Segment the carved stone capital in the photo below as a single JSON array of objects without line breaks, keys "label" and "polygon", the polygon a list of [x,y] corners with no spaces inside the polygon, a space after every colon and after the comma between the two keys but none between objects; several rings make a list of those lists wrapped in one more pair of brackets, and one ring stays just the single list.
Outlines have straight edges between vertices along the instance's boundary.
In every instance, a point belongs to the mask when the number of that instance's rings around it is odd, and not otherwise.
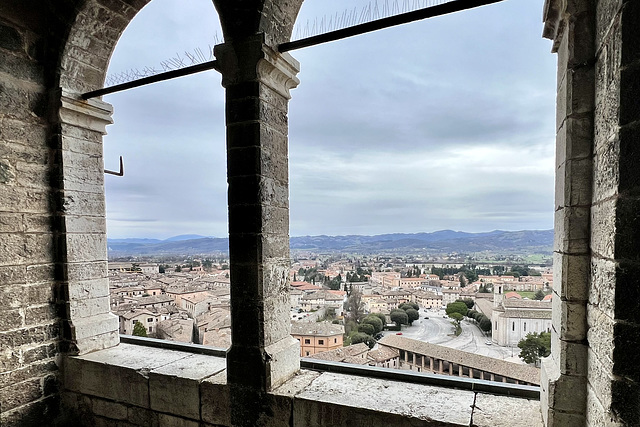
[{"label": "carved stone capital", "polygon": [[543,37],[552,40],[553,42],[552,52],[556,52],[561,41],[564,30],[566,24],[565,13],[567,5],[566,4],[566,0],[545,0],[543,16],[544,27],[543,32]]},{"label": "carved stone capital", "polygon": [[112,115],[113,113],[113,105],[97,99],[82,100],[65,91],[63,89],[60,98],[61,103],[59,111],[59,119],[61,123],[68,124],[90,130],[98,132],[104,135],[106,134],[106,126],[113,123]]},{"label": "carved stone capital", "polygon": [[300,63],[287,53],[279,53],[264,44],[263,48],[264,58],[258,61],[257,67],[258,77],[260,81],[287,99],[291,99],[290,90],[297,87],[300,82],[296,76],[300,68]]},{"label": "carved stone capital", "polygon": [[215,46],[214,52],[219,64],[219,69],[222,74],[222,84],[224,88],[247,81],[257,81],[269,87],[284,97],[290,99],[290,89],[296,88],[300,81],[296,76],[300,68],[300,63],[287,53],[279,53],[264,43],[264,35],[260,34],[251,38],[236,42],[231,42]]}]

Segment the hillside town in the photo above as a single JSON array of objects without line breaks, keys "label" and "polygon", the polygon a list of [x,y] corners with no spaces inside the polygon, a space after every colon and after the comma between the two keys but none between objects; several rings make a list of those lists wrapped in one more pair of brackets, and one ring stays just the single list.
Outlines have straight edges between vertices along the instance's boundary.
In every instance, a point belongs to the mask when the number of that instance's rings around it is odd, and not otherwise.
[{"label": "hillside town", "polygon": [[[291,321],[291,335],[300,341],[300,356],[331,361],[470,377],[525,384],[537,384],[539,375],[535,366],[527,366],[517,358],[517,344],[531,333],[551,332],[551,291],[553,287],[553,273],[550,267],[484,265],[480,267],[451,262],[411,262],[352,259],[295,259],[289,272]],[[225,349],[231,346],[229,262],[214,263],[206,260],[190,260],[173,266],[151,263],[109,262],[111,311],[119,316],[121,334],[143,336]],[[469,310],[460,326],[478,335],[477,342],[494,350],[482,355],[478,349],[456,348],[457,336],[447,308],[451,303],[468,302]],[[384,320],[382,331],[375,331],[375,339],[361,341],[363,328],[357,323],[372,313]],[[405,327],[394,320],[393,313],[410,305],[420,314]],[[471,312],[483,316],[490,325],[484,330],[471,317]],[[495,361],[496,357],[509,360]],[[500,353],[499,348],[508,349]]]}]

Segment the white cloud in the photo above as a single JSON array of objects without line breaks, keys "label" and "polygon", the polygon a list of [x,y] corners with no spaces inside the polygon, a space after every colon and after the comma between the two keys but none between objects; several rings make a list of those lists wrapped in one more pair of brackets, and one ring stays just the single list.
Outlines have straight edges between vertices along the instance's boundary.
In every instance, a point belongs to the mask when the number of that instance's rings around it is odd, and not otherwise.
[{"label": "white cloud", "polygon": [[[446,228],[472,230],[552,228],[555,77],[555,57],[549,53],[550,43],[540,38],[542,5],[537,2],[507,2],[292,52],[301,63],[300,86],[292,92],[290,107],[290,153],[291,235],[430,231]],[[212,71],[110,96],[105,100],[114,103],[116,124],[110,127],[105,143],[105,163],[112,170],[119,154],[125,157],[125,178],[106,177],[109,236],[114,237],[165,237],[186,233],[221,236],[226,235],[226,172],[223,92],[218,74]],[[206,49],[220,33],[211,1],[157,0],[147,5],[126,31],[112,59],[112,71],[157,65],[181,52],[198,47]],[[344,11],[344,2],[337,0],[305,1],[300,19]],[[369,0],[350,1],[351,8],[369,4]]]}]

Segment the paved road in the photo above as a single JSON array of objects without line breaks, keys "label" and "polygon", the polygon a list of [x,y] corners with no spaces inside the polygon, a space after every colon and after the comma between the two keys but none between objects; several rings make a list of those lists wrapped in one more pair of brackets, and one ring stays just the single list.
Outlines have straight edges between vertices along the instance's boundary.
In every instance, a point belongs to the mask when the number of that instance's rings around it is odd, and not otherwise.
[{"label": "paved road", "polygon": [[[412,326],[407,326],[403,327],[402,333],[405,337],[427,342],[499,359],[503,359],[518,363],[524,363],[517,357],[520,350],[516,347],[502,347],[495,344],[488,345],[485,343],[489,340],[476,325],[465,320],[462,321],[462,333],[456,338],[454,334],[454,327],[451,323],[451,319],[447,318],[444,311],[439,312],[420,309],[421,316],[419,320],[414,321]],[[384,334],[393,334],[396,332],[388,331]],[[425,319],[426,315],[430,319]]]}]

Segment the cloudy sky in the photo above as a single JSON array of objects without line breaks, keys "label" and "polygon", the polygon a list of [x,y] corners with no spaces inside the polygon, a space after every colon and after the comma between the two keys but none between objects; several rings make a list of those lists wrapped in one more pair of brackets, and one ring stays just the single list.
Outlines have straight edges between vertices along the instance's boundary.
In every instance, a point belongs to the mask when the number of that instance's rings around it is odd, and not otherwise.
[{"label": "cloudy sky", "polygon": [[[495,230],[548,229],[553,227],[555,64],[550,42],[541,38],[543,0],[508,0],[500,3],[291,52],[301,62],[300,86],[293,91],[290,106],[290,235],[333,235],[431,231],[450,229],[474,232]],[[190,233],[220,237],[227,235],[226,174],[223,90],[218,72],[210,71],[104,97],[115,106],[114,121],[105,140],[105,168],[116,169],[119,154],[125,158],[125,177],[106,176],[108,235],[112,238],[135,237],[163,238]],[[222,42],[217,16],[210,0],[154,0],[132,21],[119,42],[110,64],[109,75],[147,67],[161,68],[161,62]],[[305,0],[299,19],[300,31],[311,30],[318,19],[377,4],[375,0]],[[386,0],[377,0],[380,10]]]}]

